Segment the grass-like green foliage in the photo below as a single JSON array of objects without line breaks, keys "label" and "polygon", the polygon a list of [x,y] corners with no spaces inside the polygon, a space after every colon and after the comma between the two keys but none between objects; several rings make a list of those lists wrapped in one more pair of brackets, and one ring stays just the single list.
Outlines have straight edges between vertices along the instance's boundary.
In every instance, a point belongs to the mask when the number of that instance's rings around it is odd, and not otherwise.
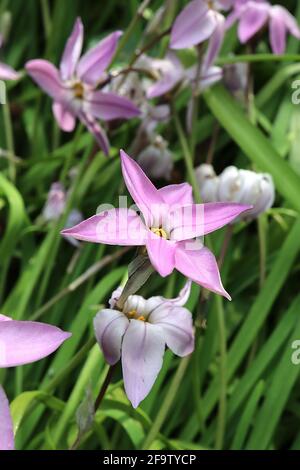
[{"label": "grass-like green foliage", "polygon": [[[236,225],[222,269],[224,283],[234,300],[230,303],[212,295],[201,313],[207,317],[207,329],[197,328],[197,346],[191,358],[181,360],[167,351],[163,368],[151,393],[136,411],[131,407],[124,393],[119,368],[91,427],[81,440],[80,448],[87,449],[300,449],[300,366],[291,364],[292,342],[300,338],[299,312],[300,186],[299,108],[291,103],[291,81],[300,71],[298,64],[290,62],[286,60],[253,63],[256,124],[251,123],[243,109],[228,93],[221,84],[207,91],[201,99],[196,132],[196,165],[204,161],[216,124],[220,127],[214,157],[215,168],[220,171],[229,164],[271,173],[276,184],[277,196],[275,207],[257,223]],[[71,447],[77,436],[76,412],[86,398],[87,389],[96,397],[107,371],[107,365],[93,338],[92,320],[100,305],[106,304],[111,292],[120,283],[133,256],[133,251],[105,261],[107,256],[116,253],[117,247],[83,244],[78,250],[63,240],[59,233],[70,210],[77,206],[86,217],[92,215],[100,203],[118,204],[118,194],[125,194],[118,157],[118,148],[128,149],[137,129],[138,121],[126,123],[111,132],[112,157],[107,159],[95,148],[93,138],[82,128],[70,135],[61,133],[56,127],[51,113],[50,100],[26,76],[18,84],[8,84],[9,107],[12,118],[14,152],[21,159],[16,161],[17,177],[13,184],[5,157],[0,160],[0,312],[16,319],[34,319],[51,323],[72,332],[73,336],[51,357],[34,364],[0,372],[0,379],[10,397],[18,449],[58,449]],[[163,4],[162,0],[152,1],[143,18],[131,23],[140,2],[132,0],[79,1],[1,0],[0,15],[7,9],[12,12],[12,26],[5,60],[19,69],[30,58],[45,57],[57,64],[76,16],[80,15],[85,25],[87,47],[116,28],[131,31],[115,63],[126,64],[141,40],[148,18]],[[71,186],[71,194],[66,212],[56,224],[41,226],[38,220],[51,183],[60,179],[66,165],[77,166],[79,175]],[[179,274],[163,280],[156,273],[142,291],[146,295],[176,295],[183,281]],[[185,180],[186,170],[179,138],[172,123],[162,126],[162,132],[168,139],[175,156],[179,179]],[[0,108],[0,148],[9,150],[11,144],[5,123],[6,110]],[[230,32],[221,55],[225,61],[229,52],[244,53]],[[225,230],[221,230],[209,238],[217,256],[222,246]],[[189,305],[196,317],[199,301],[199,288],[194,285]],[[183,124],[188,96],[178,97],[178,116]],[[298,54],[299,42],[290,38],[287,54]],[[162,55],[166,44],[163,39],[150,51],[157,56]],[[81,282],[81,277],[93,265],[103,260],[103,265]],[[300,18],[299,2],[290,1],[288,7]],[[267,41],[262,38],[258,53],[268,53]],[[174,15],[184,2],[175,2]],[[191,56],[186,52],[181,55],[188,62]]]}]

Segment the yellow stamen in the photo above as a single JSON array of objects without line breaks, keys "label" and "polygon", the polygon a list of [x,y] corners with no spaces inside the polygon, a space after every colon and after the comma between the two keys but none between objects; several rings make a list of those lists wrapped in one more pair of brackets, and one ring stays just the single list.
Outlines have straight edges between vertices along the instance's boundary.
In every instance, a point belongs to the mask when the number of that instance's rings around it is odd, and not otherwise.
[{"label": "yellow stamen", "polygon": [[162,238],[167,239],[167,235],[166,231],[162,228],[151,228],[151,231],[157,235]]},{"label": "yellow stamen", "polygon": [[82,99],[84,95],[84,88],[81,82],[78,82],[74,84],[73,88],[75,97],[79,99]]},{"label": "yellow stamen", "polygon": [[208,2],[208,8],[210,9],[214,9],[214,1],[212,0],[208,0],[207,4]]},{"label": "yellow stamen", "polygon": [[128,313],[128,315],[130,318],[134,318],[137,314],[137,311],[133,309],[134,310],[130,310]]},{"label": "yellow stamen", "polygon": [[136,319],[138,320],[143,321],[145,322],[146,320],[144,316],[140,316]]}]

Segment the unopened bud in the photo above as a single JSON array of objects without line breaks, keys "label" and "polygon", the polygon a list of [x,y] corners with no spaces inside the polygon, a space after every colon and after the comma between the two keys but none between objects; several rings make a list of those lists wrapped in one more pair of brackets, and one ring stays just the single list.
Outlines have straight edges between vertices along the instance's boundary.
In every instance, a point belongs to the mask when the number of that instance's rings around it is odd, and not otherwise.
[{"label": "unopened bud", "polygon": [[275,197],[275,187],[271,175],[267,174],[261,174],[246,170],[240,170],[233,166],[232,166],[225,169],[221,176],[220,174],[218,200],[221,201],[228,201],[253,205],[253,208],[245,213],[245,218],[249,219],[258,217],[262,213],[269,209],[273,205]]},{"label": "unopened bud", "polygon": [[204,202],[215,202],[217,199],[218,191],[219,179],[216,175],[212,165],[206,164],[201,164],[196,170],[196,176],[199,184],[201,197]]},{"label": "unopened bud", "polygon": [[158,135],[152,145],[148,145],[138,156],[137,161],[141,167],[149,177],[155,179],[159,179],[163,178],[169,181],[173,167],[173,161],[171,152],[167,149],[167,142]]},{"label": "unopened bud", "polygon": [[47,200],[42,213],[43,216],[46,221],[56,220],[59,219],[65,208],[66,200],[66,193],[64,187],[59,183],[57,182],[52,184],[50,190],[48,194]]}]

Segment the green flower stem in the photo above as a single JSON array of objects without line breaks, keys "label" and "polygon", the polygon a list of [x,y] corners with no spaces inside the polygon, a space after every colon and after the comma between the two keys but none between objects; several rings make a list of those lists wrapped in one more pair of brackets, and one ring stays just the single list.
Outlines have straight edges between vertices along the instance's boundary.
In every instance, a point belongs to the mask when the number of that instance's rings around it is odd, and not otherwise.
[{"label": "green flower stem", "polygon": [[129,40],[129,39],[134,32],[139,19],[143,17],[144,12],[149,5],[151,1],[152,0],[144,0],[140,6],[137,10],[135,15],[131,21],[126,31],[122,37],[120,41],[114,58],[114,62],[116,58],[121,52],[127,44]]},{"label": "green flower stem", "polygon": [[275,54],[245,54],[243,55],[238,55],[226,57],[220,57],[216,62],[217,65],[221,65],[232,64],[243,62],[300,62],[300,54],[273,55]]},{"label": "green flower stem", "polygon": [[3,116],[5,136],[6,140],[6,144],[8,152],[9,170],[9,177],[12,182],[15,182],[16,176],[16,165],[14,145],[13,132],[12,122],[11,119],[11,115],[8,100],[3,106]]},{"label": "green flower stem", "polygon": [[201,203],[201,198],[200,191],[196,177],[193,165],[193,160],[187,140],[180,122],[179,117],[174,105],[172,111],[176,130],[178,134],[183,153],[189,181],[192,186],[196,203]]},{"label": "green flower stem", "polygon": [[82,274],[76,279],[54,296],[35,312],[33,314],[30,318],[31,321],[35,321],[47,312],[50,308],[67,295],[75,291],[79,287],[93,276],[99,271],[109,264],[116,260],[128,251],[129,251],[130,247],[126,247],[121,249],[110,255],[106,256],[92,265]]},{"label": "green flower stem", "polygon": [[217,428],[216,433],[215,448],[220,451],[223,448],[226,425],[227,391],[227,369],[226,367],[227,359],[226,330],[224,318],[223,301],[221,296],[215,296],[216,305],[219,335],[220,353],[219,376],[219,405],[217,421]]}]

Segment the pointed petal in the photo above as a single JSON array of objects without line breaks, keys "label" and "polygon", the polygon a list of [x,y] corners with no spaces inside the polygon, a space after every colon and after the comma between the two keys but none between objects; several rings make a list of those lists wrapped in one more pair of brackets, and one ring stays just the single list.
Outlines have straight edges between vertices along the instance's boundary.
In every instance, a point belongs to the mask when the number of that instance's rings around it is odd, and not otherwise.
[{"label": "pointed petal", "polygon": [[164,201],[158,190],[155,187],[136,162],[132,159],[122,150],[120,152],[123,177],[128,190],[136,204],[142,212],[148,227],[150,227],[154,216],[158,212],[162,205],[165,205]]},{"label": "pointed petal", "polygon": [[160,326],[163,332],[163,335],[167,345],[176,355],[183,357],[191,353],[194,349],[194,336],[192,315],[187,309],[170,304],[166,304],[155,310],[148,317],[149,322]]},{"label": "pointed petal", "polygon": [[269,31],[270,33],[270,40],[271,46],[273,53],[279,55],[284,54],[286,47],[286,42],[287,28],[280,8],[274,7],[271,11]]},{"label": "pointed petal", "polygon": [[75,117],[68,109],[63,103],[54,102],[52,106],[52,110],[56,120],[60,128],[64,131],[68,132],[72,132],[73,131],[75,127],[76,119]]},{"label": "pointed petal", "polygon": [[102,350],[106,360],[110,365],[114,365],[120,360],[121,354],[121,348],[123,337],[129,325],[129,321],[124,314],[116,310],[108,309],[104,309],[97,314],[94,320],[94,327],[96,338]]},{"label": "pointed petal", "polygon": [[241,42],[245,43],[255,35],[264,25],[267,22],[269,13],[269,4],[254,4],[252,1],[252,4],[247,6],[241,15],[238,30],[238,35]]},{"label": "pointed petal", "polygon": [[101,78],[101,76],[111,62],[116,50],[119,37],[123,34],[120,30],[111,34],[98,43],[98,44],[83,55],[78,64],[77,69],[77,73],[80,79],[84,82],[91,85],[95,85],[97,81]]},{"label": "pointed petal", "polygon": [[60,71],[62,80],[70,80],[74,75],[75,69],[79,59],[82,50],[84,30],[81,18],[77,18],[76,20],[71,34],[67,41],[62,57],[60,65]]},{"label": "pointed petal", "polygon": [[222,46],[225,32],[225,20],[224,16],[217,12],[210,12],[215,15],[216,26],[213,33],[210,38],[207,50],[203,60],[203,69],[207,69],[212,66],[217,57]]},{"label": "pointed petal", "polygon": [[94,117],[107,121],[115,119],[129,119],[140,115],[139,109],[135,106],[133,102],[126,98],[113,93],[109,93],[100,91],[96,91],[91,93],[88,97],[87,103],[89,111]]},{"label": "pointed petal", "polygon": [[230,296],[225,290],[222,284],[218,266],[214,255],[205,247],[198,250],[189,249],[188,242],[182,242],[176,246],[175,261],[176,269],[184,275],[190,278],[198,284],[209,290],[225,297],[229,300],[231,300]]},{"label": "pointed petal", "polygon": [[86,126],[89,131],[93,135],[97,142],[100,148],[101,148],[105,155],[109,156],[109,143],[108,138],[105,132],[101,126],[96,122],[94,118],[82,112],[81,111],[78,115],[78,116],[82,123]]},{"label": "pointed petal", "polygon": [[5,393],[3,389],[0,384],[0,418],[1,416],[0,423],[0,450],[14,450],[14,439],[13,426],[12,419],[10,413],[9,403]]},{"label": "pointed petal", "polygon": [[111,245],[132,246],[144,246],[148,231],[135,211],[122,208],[119,209],[113,209],[105,211],[86,220],[71,228],[63,230],[61,234],[65,236],[70,236],[76,239],[96,243],[102,243]]},{"label": "pointed petal", "polygon": [[123,339],[122,350],[122,364],[124,383],[126,394],[135,409],[139,404],[149,393],[155,381],[162,366],[165,347],[165,342],[160,327],[138,320],[131,320]]},{"label": "pointed petal", "polygon": [[163,198],[166,204],[167,204],[171,207],[175,205],[186,205],[193,204],[193,197],[192,186],[186,182],[181,184],[175,184],[166,186],[158,190],[160,194]]},{"label": "pointed petal", "polygon": [[21,74],[20,74],[13,69],[13,68],[8,65],[1,62],[0,63],[0,80],[18,80],[21,76]]},{"label": "pointed petal", "polygon": [[38,322],[24,321],[13,321],[2,321],[0,324],[0,367],[11,367],[30,363],[46,357],[53,352],[67,339],[72,335],[54,326]]},{"label": "pointed petal", "polygon": [[171,40],[170,47],[174,49],[181,49],[194,46],[204,41],[210,37],[215,28],[215,22],[213,16],[208,14],[209,10],[206,2],[202,0],[193,0],[185,7],[175,20],[171,33]]},{"label": "pointed petal", "polygon": [[243,212],[252,208],[252,206],[233,203],[209,203],[205,204],[196,204],[180,207],[171,212],[170,215],[172,229],[170,234],[171,236],[171,240],[186,240],[205,235],[214,231],[228,224],[241,214]]},{"label": "pointed petal", "polygon": [[277,5],[272,8],[280,11],[284,19],[284,21],[289,32],[294,36],[299,39],[300,39],[300,31],[299,26],[294,16],[292,16],[290,12],[285,8],[278,5]]},{"label": "pointed petal", "polygon": [[35,60],[32,60],[26,63],[25,67],[28,73],[37,84],[50,96],[55,100],[60,101],[63,99],[65,92],[63,85],[60,79],[58,70],[53,64],[45,60],[39,59]]},{"label": "pointed petal", "polygon": [[166,277],[174,270],[175,264],[175,244],[170,241],[151,233],[146,241],[146,245],[148,253],[151,263],[156,270],[162,277]]}]

